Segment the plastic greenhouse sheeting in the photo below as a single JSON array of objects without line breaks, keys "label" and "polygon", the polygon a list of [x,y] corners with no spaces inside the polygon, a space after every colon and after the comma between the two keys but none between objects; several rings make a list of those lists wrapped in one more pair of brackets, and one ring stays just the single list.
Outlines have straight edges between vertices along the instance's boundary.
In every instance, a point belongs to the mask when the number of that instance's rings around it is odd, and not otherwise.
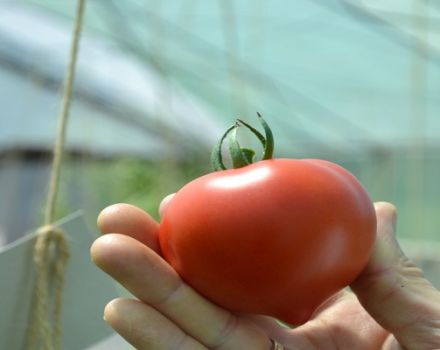
[{"label": "plastic greenhouse sheeting", "polygon": [[[266,2],[249,0],[227,1],[202,1],[160,2],[131,0],[123,1],[108,0],[88,2],[85,22],[84,37],[105,39],[116,49],[137,59],[176,86],[197,96],[211,113],[207,119],[215,119],[215,125],[228,125],[238,116],[252,122],[256,111],[261,112],[271,124],[277,137],[276,155],[294,157],[323,157],[340,162],[354,172],[363,182],[375,200],[390,200],[399,205],[403,235],[427,237],[438,240],[440,188],[437,184],[440,173],[439,161],[440,133],[440,106],[438,99],[440,88],[440,7],[436,2],[392,1],[307,0]],[[42,11],[59,20],[71,23],[75,3],[30,0],[23,4],[8,4],[12,8],[25,7]]]},{"label": "plastic greenhouse sheeting", "polygon": [[[405,147],[415,140],[438,146],[440,131],[438,93],[440,89],[440,46],[438,22],[440,15],[438,4],[425,2],[415,6],[412,1],[317,1],[303,0],[292,2],[282,1],[260,2],[243,0],[234,2],[190,1],[161,3],[134,1],[112,1],[89,3],[86,23],[93,33],[111,38],[123,48],[129,50],[151,62],[161,71],[206,100],[218,111],[217,118],[231,120],[238,115],[250,120],[258,110],[273,122],[275,132],[279,137],[278,148],[281,153],[290,154],[295,149],[321,148],[328,145],[351,150],[366,147]],[[72,12],[69,5],[52,2],[35,0],[31,2],[63,16]]]},{"label": "plastic greenhouse sheeting", "polygon": [[[88,1],[80,56],[84,69],[79,65],[77,85],[82,93],[71,111],[79,117],[72,122],[69,140],[74,147],[85,146],[102,150],[123,150],[135,156],[143,155],[146,149],[163,150],[169,140],[174,150],[181,151],[194,141],[207,148],[237,116],[253,123],[258,110],[271,125],[276,136],[276,155],[290,157],[320,157],[335,161],[352,171],[366,187],[373,200],[386,200],[395,203],[399,212],[398,234],[406,253],[421,264],[429,277],[439,287],[440,197],[440,34],[440,3],[433,1],[391,0],[378,1],[335,0],[257,1],[253,0],[219,1],[186,0],[180,1],[103,0]],[[2,137],[16,147],[37,134],[35,142],[48,146],[52,141],[54,126],[42,127],[35,117],[55,118],[57,102],[54,86],[60,83],[67,54],[60,46],[60,26],[70,30],[76,1],[28,0],[24,2],[4,2],[0,4],[0,28],[18,12],[37,13],[57,28],[43,47],[30,40],[22,46],[27,54],[9,51],[21,38],[9,35],[10,43],[0,36],[0,101],[4,107],[0,121],[0,152]],[[27,187],[11,186],[11,181],[20,172],[0,172],[0,191],[4,191],[8,200],[20,190],[27,192]],[[4,58],[18,57],[27,64],[19,81],[9,73],[14,63]],[[36,28],[26,21],[16,21],[17,33],[31,36]],[[136,64],[129,74],[113,61],[119,57]],[[41,82],[53,84],[50,94],[29,83]],[[82,56],[86,51],[98,64],[94,65]],[[35,72],[62,72],[43,76]],[[129,111],[130,119],[118,119]],[[30,170],[27,174],[36,183],[34,174]],[[156,98],[148,99],[148,92],[153,92]],[[105,50],[98,52],[99,45],[104,45]]]},{"label": "plastic greenhouse sheeting", "polygon": [[[161,75],[135,58],[115,49],[104,38],[90,38],[86,34],[82,41],[76,76],[75,99],[72,109],[67,147],[72,150],[91,150],[103,155],[131,154],[144,158],[162,157],[170,142],[161,137],[160,132],[172,135],[174,142],[191,139],[195,145],[209,145],[218,129],[210,116],[211,112],[191,94],[166,82]],[[13,148],[22,149],[49,149],[53,143],[60,97],[59,90],[62,83],[67,62],[71,32],[68,23],[40,8],[4,3],[0,5],[0,101],[5,112],[0,131],[0,151]],[[204,134],[195,135],[196,126],[204,128]],[[166,103],[161,101],[166,88]]]}]

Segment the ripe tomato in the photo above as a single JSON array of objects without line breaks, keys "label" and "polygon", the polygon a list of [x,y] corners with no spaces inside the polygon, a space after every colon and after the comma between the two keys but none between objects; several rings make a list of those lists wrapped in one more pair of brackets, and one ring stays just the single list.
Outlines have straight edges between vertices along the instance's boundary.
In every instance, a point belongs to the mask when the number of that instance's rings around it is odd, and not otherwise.
[{"label": "ripe tomato", "polygon": [[169,205],[161,221],[159,239],[163,255],[187,283],[206,297],[221,306],[234,311],[269,315],[293,324],[299,324],[308,320],[315,309],[330,296],[351,283],[359,274],[367,262],[375,239],[376,225],[375,211],[369,196],[354,176],[340,166],[323,160],[311,159],[267,159],[235,169],[219,171],[197,178],[178,191]]}]

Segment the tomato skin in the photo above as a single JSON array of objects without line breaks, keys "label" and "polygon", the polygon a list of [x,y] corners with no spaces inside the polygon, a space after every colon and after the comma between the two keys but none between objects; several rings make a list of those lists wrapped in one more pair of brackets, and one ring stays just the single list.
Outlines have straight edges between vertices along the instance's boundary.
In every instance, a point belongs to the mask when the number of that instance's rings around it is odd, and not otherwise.
[{"label": "tomato skin", "polygon": [[159,239],[164,258],[172,265],[185,281],[204,296],[221,306],[234,311],[269,315],[293,324],[301,324],[308,320],[315,309],[331,295],[348,285],[357,277],[368,261],[376,235],[376,218],[373,205],[367,193],[353,175],[338,165],[326,161],[313,159],[271,159],[257,162],[241,168],[215,172],[193,180],[176,193],[163,216],[160,226]]}]

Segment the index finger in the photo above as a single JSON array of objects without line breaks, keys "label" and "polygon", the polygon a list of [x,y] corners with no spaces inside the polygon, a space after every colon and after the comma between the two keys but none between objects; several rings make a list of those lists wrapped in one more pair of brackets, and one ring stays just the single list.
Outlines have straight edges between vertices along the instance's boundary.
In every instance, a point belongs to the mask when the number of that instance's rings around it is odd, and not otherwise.
[{"label": "index finger", "polygon": [[270,341],[267,334],[255,324],[237,316],[228,311],[223,309],[204,298],[181,280],[177,272],[160,257],[142,244],[124,235],[107,235],[96,240],[91,248],[92,258],[99,267],[120,283],[135,296],[161,313],[189,335],[193,337],[209,348],[214,348],[219,350],[234,349],[270,349]]},{"label": "index finger", "polygon": [[97,219],[97,224],[102,233],[106,234],[111,233],[117,233],[129,236],[139,241],[147,246],[151,249],[160,254],[160,249],[158,240],[159,224],[145,211],[133,205],[124,203],[118,203],[107,207],[103,210],[102,210]]}]

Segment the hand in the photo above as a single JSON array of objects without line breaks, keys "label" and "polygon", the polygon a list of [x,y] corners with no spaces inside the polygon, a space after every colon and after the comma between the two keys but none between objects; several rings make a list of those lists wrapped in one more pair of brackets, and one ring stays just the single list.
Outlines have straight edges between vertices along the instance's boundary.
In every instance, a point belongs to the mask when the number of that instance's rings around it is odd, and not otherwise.
[{"label": "hand", "polygon": [[[291,350],[342,349],[440,349],[440,293],[423,276],[422,272],[403,255],[394,237],[396,218],[394,207],[386,203],[377,203],[378,233],[374,251],[368,265],[362,274],[352,285],[354,293],[343,291],[331,298],[318,308],[309,322],[293,329],[284,326],[271,317],[252,315],[235,314],[219,307],[205,299],[184,283],[172,267],[161,258],[157,238],[159,226],[146,212],[126,204],[116,204],[105,209],[98,218],[98,224],[102,232],[107,234],[97,239],[90,250],[96,264],[131,292],[138,299],[117,299],[110,302],[103,311],[106,321],[129,342],[138,349],[173,349],[185,350],[214,349],[218,350],[235,349],[270,350],[273,346],[271,338]],[[161,211],[165,210],[170,196],[161,203]]]}]

